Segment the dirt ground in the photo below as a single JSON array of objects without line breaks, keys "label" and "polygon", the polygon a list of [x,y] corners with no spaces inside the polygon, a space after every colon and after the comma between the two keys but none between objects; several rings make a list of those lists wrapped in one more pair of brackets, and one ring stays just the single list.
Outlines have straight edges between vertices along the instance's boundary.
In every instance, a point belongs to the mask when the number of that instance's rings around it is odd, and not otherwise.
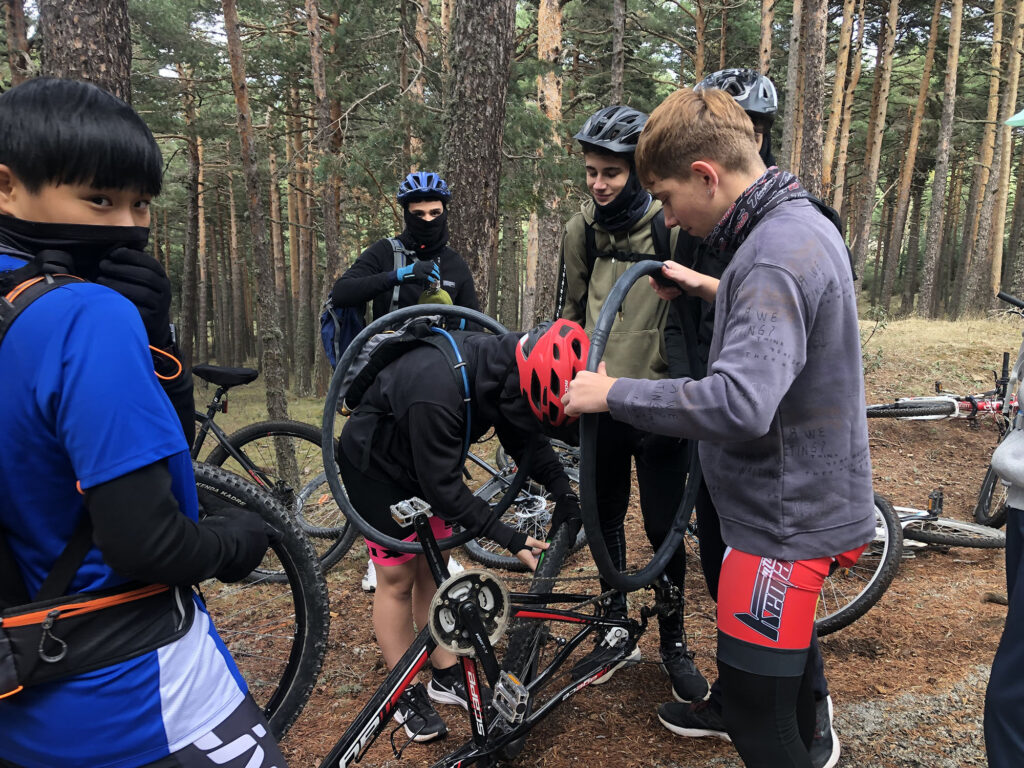
[{"label": "dirt ground", "polygon": [[[908,550],[893,583],[879,603],[853,625],[821,640],[842,748],[841,767],[986,766],[980,716],[989,667],[1003,626],[1006,607],[988,600],[989,593],[1005,593],[1003,551],[956,548]],[[670,698],[669,685],[657,664],[657,632],[651,631],[640,640],[645,661],[617,674],[608,684],[583,690],[532,732],[517,765],[562,768],[579,765],[650,766],[740,766],[732,745],[713,739],[686,739],[672,735],[657,722],[656,705]],[[291,766],[316,766],[385,676],[370,624],[371,597],[358,589],[365,562],[359,544],[329,577],[332,606],[331,640],[325,667],[310,703],[283,743]],[[924,507],[930,490],[943,487],[946,515],[968,520],[997,435],[993,426],[985,421],[975,427],[962,420],[899,422],[875,419],[869,424],[876,490],[898,506]],[[901,395],[926,394],[932,379],[958,372],[948,384],[970,392],[985,389],[997,351],[1016,348],[1019,331],[1001,322],[974,328],[933,323],[923,332],[913,325],[887,328],[866,347],[868,402],[884,402]],[[690,553],[687,630],[699,666],[710,679],[714,673],[713,605],[702,583],[697,558]],[[438,745],[410,745],[402,757],[405,765],[428,765],[468,739],[467,719],[460,709],[441,707],[452,734]],[[649,557],[635,510],[630,519],[631,565],[642,566]],[[367,766],[397,765],[385,733],[362,762]],[[562,573],[578,578],[597,575],[586,549],[572,558]],[[572,590],[597,589],[596,580],[572,585]],[[526,588],[522,578],[508,577],[511,590]],[[644,592],[631,595],[631,607],[644,603]]]}]

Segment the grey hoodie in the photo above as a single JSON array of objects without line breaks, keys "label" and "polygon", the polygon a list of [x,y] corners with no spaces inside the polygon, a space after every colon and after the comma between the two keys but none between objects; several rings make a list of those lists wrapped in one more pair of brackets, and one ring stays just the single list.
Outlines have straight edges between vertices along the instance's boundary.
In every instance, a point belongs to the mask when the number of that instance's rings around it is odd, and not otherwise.
[{"label": "grey hoodie", "polygon": [[716,299],[715,323],[707,378],[659,380],[618,379],[608,394],[611,416],[646,431],[700,440],[700,458],[711,496],[718,510],[725,544],[747,553],[789,560],[835,555],[867,543],[874,535],[873,495],[855,293],[846,249],[835,227],[807,200],[792,200],[779,205],[754,227],[722,276]]}]

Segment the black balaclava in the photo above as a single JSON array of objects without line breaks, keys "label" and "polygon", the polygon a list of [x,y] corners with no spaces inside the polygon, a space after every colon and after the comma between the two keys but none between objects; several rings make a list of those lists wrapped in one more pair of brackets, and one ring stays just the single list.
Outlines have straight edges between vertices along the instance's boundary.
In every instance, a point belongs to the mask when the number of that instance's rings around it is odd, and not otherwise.
[{"label": "black balaclava", "polygon": [[759,151],[760,156],[766,167],[769,168],[777,164],[771,149],[771,123],[759,118],[759,116],[748,113],[755,125],[755,129],[760,128],[763,136],[761,145]]},{"label": "black balaclava", "polygon": [[631,158],[629,158],[630,167],[629,176],[624,186],[617,196],[608,204],[603,206],[596,203],[594,220],[610,232],[617,232],[628,231],[648,210],[652,197],[641,185]]},{"label": "black balaclava", "polygon": [[[34,256],[42,251],[61,252],[68,254],[72,273],[81,278],[92,281],[98,276],[99,263],[115,249],[125,247],[141,251],[145,249],[148,241],[149,229],[145,227],[133,227],[34,222],[0,214],[0,251],[17,255]],[[59,254],[53,254],[53,260],[59,260]]]},{"label": "black balaclava", "polygon": [[402,235],[402,239],[416,254],[418,258],[435,258],[439,256],[448,242],[449,238],[447,205],[445,205],[442,214],[433,220],[427,221],[411,214],[407,206],[403,210],[405,229]]}]

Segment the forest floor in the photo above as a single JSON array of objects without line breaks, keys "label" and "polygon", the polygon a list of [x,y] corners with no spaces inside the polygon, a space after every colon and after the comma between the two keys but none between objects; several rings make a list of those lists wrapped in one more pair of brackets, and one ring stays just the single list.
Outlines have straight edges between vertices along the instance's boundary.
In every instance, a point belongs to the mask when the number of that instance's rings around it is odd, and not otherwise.
[{"label": "forest floor", "polygon": [[[945,768],[986,765],[981,723],[985,686],[1005,617],[1005,606],[989,601],[990,593],[1005,593],[1003,550],[953,548],[908,550],[895,580],[880,602],[856,623],[821,640],[842,751],[839,767]],[[564,768],[581,765],[648,766],[742,766],[731,745],[714,739],[686,739],[671,734],[657,722],[656,705],[670,698],[668,682],[656,664],[658,639],[653,631],[641,638],[643,662],[619,672],[608,684],[587,689],[565,703],[531,733],[516,765]],[[1004,319],[955,323],[900,321],[875,330],[864,324],[867,402],[888,402],[898,396],[929,394],[936,379],[946,388],[963,393],[989,389],[1003,351],[1015,352],[1020,340],[1020,324]],[[371,597],[358,588],[365,564],[364,549],[358,544],[329,576],[332,617],[331,637],[325,666],[309,704],[282,744],[292,766],[316,766],[385,676],[370,622]],[[997,436],[994,426],[984,421],[975,427],[962,420],[910,421],[873,420],[869,424],[876,491],[898,506],[923,507],[932,488],[944,488],[946,515],[968,521]],[[698,664],[709,680],[714,674],[714,607],[703,585],[696,556],[689,558],[687,631]],[[442,743],[409,746],[402,758],[404,765],[428,765],[469,738],[467,721],[460,709],[440,707],[452,733]],[[562,573],[593,580],[572,586],[573,591],[597,589],[594,567],[586,548],[569,560]],[[634,501],[629,524],[631,566],[640,566],[650,558]],[[398,765],[385,734],[369,751],[361,764],[370,767]],[[643,592],[630,596],[631,607],[644,603]],[[512,576],[510,589],[523,589],[526,582]]]}]

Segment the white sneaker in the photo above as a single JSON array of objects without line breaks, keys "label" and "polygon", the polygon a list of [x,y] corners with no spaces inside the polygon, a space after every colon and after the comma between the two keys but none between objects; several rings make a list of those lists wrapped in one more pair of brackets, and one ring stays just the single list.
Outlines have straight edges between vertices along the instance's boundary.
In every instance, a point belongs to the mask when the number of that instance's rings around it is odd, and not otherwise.
[{"label": "white sneaker", "polygon": [[455,557],[450,557],[448,563],[448,567],[449,575],[454,575],[458,573],[462,572],[466,569],[453,558]]},{"label": "white sneaker", "polygon": [[361,581],[361,587],[363,591],[370,592],[375,592],[377,584],[376,572],[374,564],[372,560],[368,560],[368,565],[367,570]]}]

